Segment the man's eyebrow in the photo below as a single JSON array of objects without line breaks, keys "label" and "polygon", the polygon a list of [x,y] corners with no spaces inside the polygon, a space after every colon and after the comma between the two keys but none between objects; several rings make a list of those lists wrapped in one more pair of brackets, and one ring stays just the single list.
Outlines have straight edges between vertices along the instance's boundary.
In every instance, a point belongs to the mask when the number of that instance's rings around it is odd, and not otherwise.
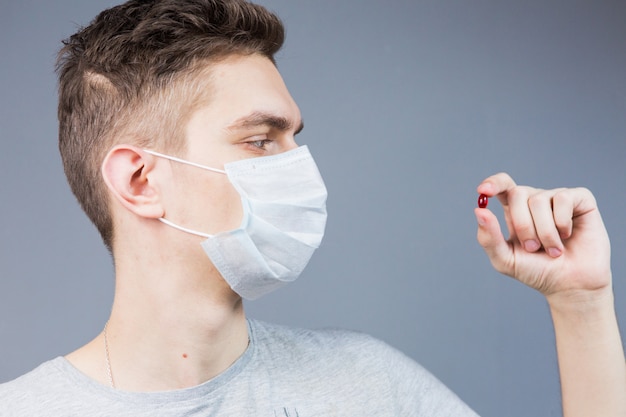
[{"label": "man's eyebrow", "polygon": [[[293,122],[284,117],[269,113],[263,112],[254,112],[237,120],[227,127],[228,130],[251,128],[261,126],[268,126],[280,131],[288,131],[294,128]],[[300,133],[305,126],[301,120],[299,124],[295,130],[294,134]]]}]

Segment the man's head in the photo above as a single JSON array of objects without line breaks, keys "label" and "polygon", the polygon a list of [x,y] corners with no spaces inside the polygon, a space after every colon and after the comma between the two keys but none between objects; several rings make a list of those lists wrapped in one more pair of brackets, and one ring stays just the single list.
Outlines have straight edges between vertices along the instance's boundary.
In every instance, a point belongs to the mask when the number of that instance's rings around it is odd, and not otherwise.
[{"label": "man's head", "polygon": [[132,0],[124,4],[102,12],[90,25],[68,39],[59,56],[59,146],[69,183],[83,209],[98,229],[107,247],[112,246],[113,224],[106,189],[100,170],[103,159],[109,150],[122,140],[141,147],[149,147],[175,153],[185,149],[184,131],[194,110],[211,101],[211,66],[233,55],[261,55],[271,60],[282,45],[285,31],[279,19],[262,7],[239,0],[166,0],[144,1]]}]

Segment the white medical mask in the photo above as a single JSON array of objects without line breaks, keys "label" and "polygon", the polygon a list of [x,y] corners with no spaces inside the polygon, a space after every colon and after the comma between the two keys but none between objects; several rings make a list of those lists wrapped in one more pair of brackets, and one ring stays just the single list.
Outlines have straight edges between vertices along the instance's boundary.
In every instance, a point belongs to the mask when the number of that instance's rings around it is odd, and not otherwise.
[{"label": "white medical mask", "polygon": [[246,159],[225,164],[224,171],[148,150],[144,151],[156,156],[226,175],[241,197],[243,216],[241,224],[237,229],[212,235],[185,228],[163,218],[158,220],[181,231],[208,238],[201,243],[204,250],[222,276],[235,292],[247,299],[255,299],[293,281],[298,277],[321,242],[326,224],[326,188],[316,165],[306,145],[290,151],[271,156]]}]

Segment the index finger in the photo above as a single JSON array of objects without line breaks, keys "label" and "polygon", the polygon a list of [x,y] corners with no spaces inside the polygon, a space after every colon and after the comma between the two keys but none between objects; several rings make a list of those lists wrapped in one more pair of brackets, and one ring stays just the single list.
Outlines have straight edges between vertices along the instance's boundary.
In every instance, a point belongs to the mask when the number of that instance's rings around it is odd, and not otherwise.
[{"label": "index finger", "polygon": [[477,193],[486,195],[489,197],[497,196],[502,205],[508,205],[507,192],[513,189],[517,185],[513,179],[506,173],[502,172],[491,176],[482,181],[481,183],[477,188]]}]

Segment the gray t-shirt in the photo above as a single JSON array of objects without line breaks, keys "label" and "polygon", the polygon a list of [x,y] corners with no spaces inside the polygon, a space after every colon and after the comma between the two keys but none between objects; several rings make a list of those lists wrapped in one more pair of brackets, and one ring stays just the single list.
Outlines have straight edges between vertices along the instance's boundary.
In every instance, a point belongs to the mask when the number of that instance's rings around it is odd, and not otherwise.
[{"label": "gray t-shirt", "polygon": [[97,383],[80,372],[62,357],[46,362],[31,372],[13,381],[0,385],[0,417],[62,417],[116,416],[120,417],[221,416],[311,417],[316,416],[430,416],[473,416],[477,415],[435,378],[411,359],[382,342],[364,334],[335,330],[316,331],[296,329],[249,320],[250,343],[248,349],[231,367],[206,383],[187,389],[153,393],[135,393],[116,390]]}]

